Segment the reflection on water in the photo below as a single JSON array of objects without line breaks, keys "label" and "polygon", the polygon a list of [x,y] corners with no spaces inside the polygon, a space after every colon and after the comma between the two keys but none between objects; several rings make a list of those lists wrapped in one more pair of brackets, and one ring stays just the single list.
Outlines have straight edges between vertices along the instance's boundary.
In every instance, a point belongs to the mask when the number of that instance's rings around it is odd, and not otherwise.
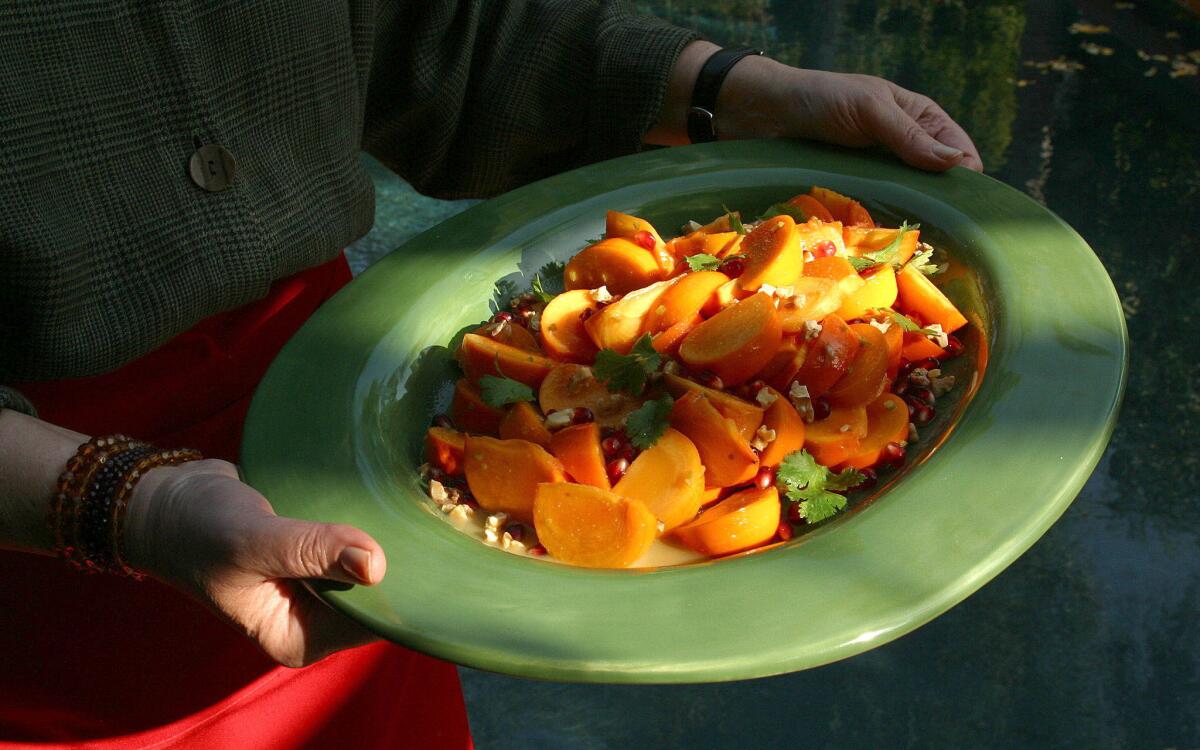
[{"label": "reflection on water", "polygon": [[[1002,575],[952,611],[903,639],[842,663],[799,674],[739,684],[665,688],[587,687],[531,683],[469,671],[462,673],[479,748],[770,747],[1200,747],[1200,648],[1194,636],[1200,585],[1200,365],[1193,334],[1200,309],[1200,127],[1198,123],[1200,24],[1181,2],[960,0],[651,0],[638,6],[701,31],[721,44],[758,46],[797,65],[878,74],[934,97],[974,136],[990,174],[1044,202],[1086,238],[1111,274],[1128,317],[1133,352],[1123,413],[1106,456],[1074,505],[1038,544]],[[423,200],[377,171],[381,230],[356,252],[362,265],[404,233],[385,234],[419,212],[427,224],[461,206]],[[1064,319],[1062,335],[1086,342],[1086,330]]]}]

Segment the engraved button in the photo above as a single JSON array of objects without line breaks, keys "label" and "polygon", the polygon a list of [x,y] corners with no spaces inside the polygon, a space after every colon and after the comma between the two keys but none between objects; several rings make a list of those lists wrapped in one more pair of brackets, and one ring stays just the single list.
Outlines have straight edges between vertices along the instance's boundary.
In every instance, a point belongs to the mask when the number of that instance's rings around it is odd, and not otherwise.
[{"label": "engraved button", "polygon": [[216,144],[206,144],[195,151],[191,157],[189,164],[189,172],[192,179],[199,187],[211,192],[223,191],[231,185],[236,173],[236,163],[232,154],[223,146]]}]

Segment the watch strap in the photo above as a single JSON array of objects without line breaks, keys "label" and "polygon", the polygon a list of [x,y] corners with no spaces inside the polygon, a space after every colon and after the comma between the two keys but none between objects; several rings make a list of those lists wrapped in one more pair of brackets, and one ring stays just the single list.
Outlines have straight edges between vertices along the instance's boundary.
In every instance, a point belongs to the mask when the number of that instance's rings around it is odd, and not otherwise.
[{"label": "watch strap", "polygon": [[687,117],[687,132],[692,143],[698,143],[715,141],[718,137],[715,126],[716,106],[718,95],[725,78],[736,63],[748,56],[764,54],[761,50],[751,48],[720,49],[706,60],[698,74],[693,90]]}]

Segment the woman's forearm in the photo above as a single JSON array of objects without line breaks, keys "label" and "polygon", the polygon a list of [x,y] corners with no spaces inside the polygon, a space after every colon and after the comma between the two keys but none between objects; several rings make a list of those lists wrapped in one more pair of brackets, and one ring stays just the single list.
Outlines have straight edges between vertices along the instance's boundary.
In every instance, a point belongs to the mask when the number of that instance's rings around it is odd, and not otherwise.
[{"label": "woman's forearm", "polygon": [[89,440],[86,436],[11,410],[0,409],[0,548],[12,549],[49,554],[53,546],[47,518],[49,500],[56,490],[57,481],[66,464],[81,444]]}]

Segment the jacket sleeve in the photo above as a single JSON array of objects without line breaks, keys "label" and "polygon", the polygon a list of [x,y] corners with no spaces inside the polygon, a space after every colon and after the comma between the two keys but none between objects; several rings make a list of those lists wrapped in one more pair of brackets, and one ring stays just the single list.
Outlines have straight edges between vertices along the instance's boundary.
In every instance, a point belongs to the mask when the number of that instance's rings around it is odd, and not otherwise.
[{"label": "jacket sleeve", "polygon": [[391,0],[380,7],[367,98],[364,131],[364,148],[424,193],[448,198],[488,196],[575,166],[641,150],[643,135],[654,125],[665,92],[668,76],[681,50],[699,35],[631,11],[625,2],[610,0]]},{"label": "jacket sleeve", "polygon": [[6,386],[0,385],[0,409],[9,409],[24,413],[30,416],[37,416],[35,407],[19,392]]}]

